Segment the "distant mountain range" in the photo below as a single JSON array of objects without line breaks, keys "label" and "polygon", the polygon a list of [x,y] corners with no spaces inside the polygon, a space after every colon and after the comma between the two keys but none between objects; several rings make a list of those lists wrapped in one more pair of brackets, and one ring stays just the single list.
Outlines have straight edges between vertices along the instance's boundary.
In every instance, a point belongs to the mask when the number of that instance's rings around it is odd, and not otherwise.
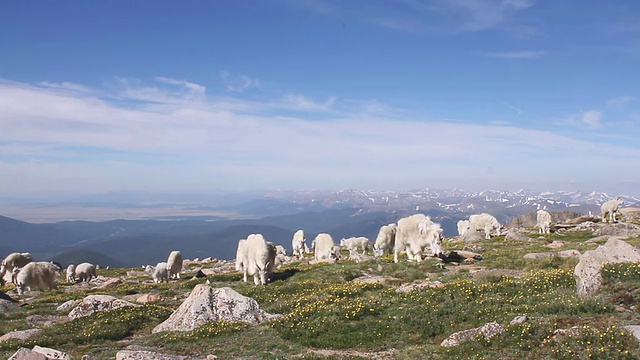
[{"label": "distant mountain range", "polygon": [[[164,261],[171,250],[180,250],[185,258],[201,258],[210,257],[228,259],[234,258],[237,241],[252,233],[263,233],[267,239],[289,248],[293,233],[298,229],[304,229],[309,243],[320,231],[330,233],[336,242],[342,237],[365,236],[374,239],[379,228],[404,216],[419,212],[427,214],[442,225],[446,236],[456,236],[456,222],[475,213],[487,212],[495,216],[504,224],[516,217],[543,208],[552,211],[574,211],[584,213],[599,213],[599,205],[613,197],[606,193],[510,191],[495,191],[469,192],[458,189],[446,190],[423,189],[412,191],[364,191],[347,189],[336,191],[314,190],[305,191],[293,190],[234,195],[228,194],[183,198],[177,195],[158,195],[155,199],[149,194],[142,196],[74,199],[72,203],[77,206],[86,206],[88,211],[98,203],[102,207],[136,208],[140,214],[155,206],[170,206],[180,210],[189,209],[189,216],[177,211],[176,215],[156,217],[151,215],[147,220],[70,221],[42,224],[34,224],[0,216],[0,256],[16,251],[32,253],[36,259],[58,261],[64,265],[79,262],[84,258],[99,262],[101,266],[139,266]],[[638,206],[640,198],[622,195],[624,206]],[[198,209],[228,214],[224,216],[198,215]],[[47,206],[58,206],[52,203]]]}]

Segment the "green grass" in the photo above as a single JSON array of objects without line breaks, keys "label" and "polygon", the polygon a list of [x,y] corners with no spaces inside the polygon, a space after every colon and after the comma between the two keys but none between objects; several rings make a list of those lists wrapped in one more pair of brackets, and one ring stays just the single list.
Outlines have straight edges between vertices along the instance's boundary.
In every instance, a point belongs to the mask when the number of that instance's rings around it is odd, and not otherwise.
[{"label": "green grass", "polygon": [[[621,326],[640,323],[640,312],[636,308],[640,299],[640,264],[607,264],[603,268],[604,287],[594,298],[577,297],[573,269],[578,260],[553,257],[531,260],[522,258],[527,253],[577,249],[582,252],[596,248],[598,244],[588,242],[588,232],[566,232],[527,242],[506,241],[501,236],[477,244],[486,249],[484,259],[470,266],[448,263],[441,268],[437,259],[429,258],[419,264],[407,262],[405,257],[398,265],[388,256],[357,264],[350,261],[310,265],[303,262],[294,262],[279,270],[279,279],[265,287],[241,282],[241,275],[235,272],[207,277],[213,287],[228,286],[256,300],[264,310],[283,317],[256,326],[230,322],[208,323],[193,331],[151,334],[151,330],[179,306],[194,286],[207,280],[187,277],[167,284],[154,284],[147,278],[125,278],[126,269],[110,269],[99,273],[106,276],[121,277],[123,282],[105,289],[80,288],[70,291],[69,285],[61,281],[59,290],[40,293],[19,309],[0,320],[0,333],[30,328],[24,321],[28,315],[61,315],[55,308],[65,301],[81,299],[89,294],[109,294],[120,298],[151,293],[161,295],[162,300],[152,305],[128,307],[96,314],[45,328],[44,334],[33,340],[0,342],[0,357],[9,358],[18,347],[47,346],[67,352],[76,358],[89,353],[96,359],[113,359],[118,350],[128,345],[159,348],[159,352],[200,357],[213,354],[221,358],[282,359],[292,358],[321,359],[370,358],[372,353],[383,353],[385,358],[406,359],[426,358],[435,359],[633,359],[640,358],[638,342]],[[480,326],[494,320],[506,328],[505,332],[488,340],[478,339],[453,348],[443,348],[438,345],[452,333]],[[404,284],[427,280],[440,280],[446,286],[399,293],[393,285],[353,282],[364,274],[391,277]],[[553,336],[553,330],[577,326],[579,330],[571,336]],[[566,243],[561,249],[549,249],[546,245],[556,239]],[[522,324],[508,325],[518,315],[527,315],[528,321]],[[465,244],[445,242],[445,250],[461,249]],[[480,276],[474,273],[479,267],[499,270]],[[640,246],[640,238],[629,240],[632,245]],[[24,301],[30,297],[16,297]]]}]

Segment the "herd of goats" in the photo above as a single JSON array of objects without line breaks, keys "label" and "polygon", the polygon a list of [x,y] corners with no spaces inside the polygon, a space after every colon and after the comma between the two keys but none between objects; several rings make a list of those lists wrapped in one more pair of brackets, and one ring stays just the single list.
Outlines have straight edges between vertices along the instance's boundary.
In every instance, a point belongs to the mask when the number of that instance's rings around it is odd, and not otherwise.
[{"label": "herd of goats", "polygon": [[[315,262],[334,261],[338,259],[342,249],[348,250],[351,255],[359,251],[363,254],[372,247],[375,257],[392,253],[396,264],[399,260],[399,254],[405,253],[408,260],[421,262],[424,256],[440,257],[443,253],[441,245],[443,239],[441,226],[422,213],[400,218],[397,223],[381,226],[373,246],[366,237],[354,237],[341,239],[339,247],[330,235],[326,233],[319,233],[308,248],[303,230],[295,231],[292,241],[293,256],[301,259],[307,254],[313,254]],[[18,294],[36,287],[42,291],[56,288],[56,282],[61,266],[52,262],[34,262],[30,253],[10,253],[2,262],[0,269],[0,287],[5,285],[5,274],[10,273]],[[255,285],[267,285],[269,274],[274,273],[277,254],[287,254],[283,247],[266,240],[261,234],[251,234],[245,239],[238,240],[235,269],[243,273],[243,279],[246,283],[249,276],[253,276]],[[461,236],[469,232],[484,232],[485,238],[501,234],[502,226],[494,216],[486,213],[470,215],[468,220],[458,221],[458,232]],[[166,262],[160,262],[155,266],[146,267],[155,283],[167,282],[171,279],[178,279],[184,263],[180,251],[172,251]],[[70,282],[87,282],[96,277],[96,266],[86,262],[76,265],[70,264],[66,270],[66,279]],[[615,215],[623,202],[619,197],[604,203],[601,207],[602,221],[614,221]],[[537,226],[541,234],[549,234],[552,220],[550,213],[544,210],[537,210]]]}]

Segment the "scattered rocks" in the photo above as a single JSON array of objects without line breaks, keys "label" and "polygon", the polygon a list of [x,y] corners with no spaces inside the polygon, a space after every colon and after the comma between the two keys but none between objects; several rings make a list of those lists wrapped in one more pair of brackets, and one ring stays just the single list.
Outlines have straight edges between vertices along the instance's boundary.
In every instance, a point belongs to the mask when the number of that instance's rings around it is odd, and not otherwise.
[{"label": "scattered rocks", "polygon": [[442,288],[446,285],[439,281],[423,280],[425,281],[415,282],[411,284],[403,285],[397,288],[395,292],[407,293],[415,290],[419,290],[427,288]]},{"label": "scattered rocks", "polygon": [[556,257],[567,258],[578,257],[582,254],[577,250],[563,250],[565,251],[555,252],[532,253],[525,254],[523,258],[530,259],[538,259],[547,257],[551,257],[558,256]]},{"label": "scattered rocks", "polygon": [[16,303],[8,300],[2,299],[0,299],[0,315],[3,314],[7,314],[19,308],[19,305]]},{"label": "scattered rocks", "polygon": [[511,320],[510,325],[520,324],[525,322],[529,320],[527,316],[525,315],[521,315],[523,316],[517,316],[513,319]]},{"label": "scattered rocks", "polygon": [[143,304],[154,302],[156,302],[162,300],[162,296],[155,294],[145,294],[143,295],[138,297],[134,300],[138,303]]},{"label": "scattered rocks", "polygon": [[610,238],[605,244],[600,246],[594,250],[587,251],[581,256],[579,261],[574,270],[574,277],[576,280],[578,294],[582,296],[592,295],[600,289],[602,282],[602,276],[600,272],[602,264],[610,262],[618,263],[621,262],[640,262],[640,250],[637,248],[621,240],[614,238]]},{"label": "scattered rocks", "polygon": [[468,231],[464,234],[459,236],[459,240],[463,241],[465,243],[474,243],[481,242],[485,239],[483,234],[477,231]]},{"label": "scattered rocks", "polygon": [[397,285],[401,283],[401,279],[389,276],[369,275],[364,275],[364,276],[356,278],[352,280],[353,282],[368,283],[374,283],[390,285]]},{"label": "scattered rocks", "polygon": [[531,238],[517,231],[513,230],[509,230],[506,234],[505,236],[505,240],[514,241],[519,241],[526,242],[531,241]]},{"label": "scattered rocks", "polygon": [[141,306],[107,295],[89,295],[83,299],[81,303],[71,311],[68,315],[70,318],[74,319],[90,315],[96,312],[116,309],[125,306]]},{"label": "scattered rocks", "polygon": [[72,308],[76,305],[76,301],[74,300],[70,300],[60,305],[55,309],[58,311],[64,311],[68,310]]},{"label": "scattered rocks", "polygon": [[640,343],[640,325],[627,325],[629,326],[624,326],[625,329],[634,335],[634,336]]},{"label": "scattered rocks", "polygon": [[71,357],[67,354],[63,352],[56,350],[48,348],[42,347],[36,345],[32,350],[25,348],[21,348],[7,360],[55,360],[59,359],[64,360],[71,360]]},{"label": "scattered rocks", "polygon": [[0,342],[1,342],[13,339],[24,340],[37,336],[43,333],[45,331],[42,329],[27,329],[29,330],[13,331],[5,334],[1,336],[0,337]]},{"label": "scattered rocks", "polygon": [[453,250],[455,251],[450,251],[446,258],[443,261],[462,262],[466,260],[474,260],[478,261],[483,259],[483,256],[481,254],[474,252],[462,250]]},{"label": "scattered rocks", "polygon": [[165,331],[190,331],[205,323],[212,321],[243,321],[252,324],[256,324],[280,315],[271,315],[260,309],[258,303],[253,299],[244,296],[229,287],[217,288],[213,288],[206,284],[198,284],[193,290],[189,296],[171,316],[165,321],[154,328],[152,332],[155,333]]},{"label": "scattered rocks", "polygon": [[552,257],[556,255],[556,253],[550,252],[544,252],[542,253],[529,253],[524,255],[524,258],[527,259],[538,259],[548,257]]},{"label": "scattered rocks", "polygon": [[147,351],[120,350],[116,355],[116,360],[195,360],[198,358],[192,358],[184,356],[163,354],[155,352]]},{"label": "scattered rocks", "polygon": [[630,223],[615,223],[611,224],[603,224],[594,230],[594,236],[602,236],[604,235],[609,236],[618,236],[631,237],[640,236],[640,226]]},{"label": "scattered rocks", "polygon": [[556,255],[562,258],[569,258],[580,257],[581,255],[580,251],[573,249],[571,250],[566,250],[555,253],[558,254]]},{"label": "scattered rocks", "polygon": [[464,342],[474,340],[477,336],[481,335],[487,340],[501,333],[505,330],[501,325],[496,322],[491,322],[477,328],[462,331],[454,333],[444,340],[439,344],[443,347],[451,347],[459,345]]},{"label": "scattered rocks", "polygon": [[485,250],[482,246],[476,245],[471,245],[469,246],[464,246],[462,250],[467,251],[469,251],[477,253],[481,253],[485,252]]},{"label": "scattered rocks", "polygon": [[546,247],[554,249],[557,249],[562,247],[565,246],[565,242],[558,240],[554,240],[552,243],[545,245]]},{"label": "scattered rocks", "polygon": [[50,326],[57,323],[63,323],[68,321],[71,319],[67,316],[43,315],[30,315],[25,319],[25,323],[31,327]]}]

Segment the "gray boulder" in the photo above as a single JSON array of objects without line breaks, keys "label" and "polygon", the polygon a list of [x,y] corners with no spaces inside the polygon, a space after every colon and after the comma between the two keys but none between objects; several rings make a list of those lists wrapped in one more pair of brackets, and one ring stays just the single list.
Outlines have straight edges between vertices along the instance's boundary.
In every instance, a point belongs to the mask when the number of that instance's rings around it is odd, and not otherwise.
[{"label": "gray boulder", "polygon": [[215,321],[243,321],[252,324],[257,324],[280,315],[271,315],[260,309],[258,303],[253,299],[242,295],[229,287],[217,288],[213,288],[206,284],[200,284],[195,286],[190,295],[168,319],[154,328],[152,332],[154,333],[166,331],[190,331],[208,322]]},{"label": "gray boulder", "polygon": [[610,238],[606,243],[591,251],[587,251],[581,256],[579,261],[574,270],[574,278],[576,279],[578,295],[583,296],[587,296],[592,295],[598,291],[602,284],[602,276],[600,271],[602,264],[611,262],[615,263],[624,262],[640,262],[640,249],[637,248],[617,238]]},{"label": "gray boulder", "polygon": [[122,350],[116,354],[116,360],[195,360],[195,358],[191,358],[186,356],[172,355],[157,353],[158,352],[144,351]]},{"label": "gray boulder", "polygon": [[90,315],[96,312],[103,311],[112,310],[126,306],[142,306],[135,304],[107,295],[89,295],[83,299],[81,303],[71,311],[68,315],[70,318],[74,319]]},{"label": "gray boulder", "polygon": [[54,360],[58,359],[63,360],[71,360],[71,357],[67,354],[63,352],[56,350],[50,348],[42,347],[35,345],[32,350],[25,348],[21,348],[7,360]]},{"label": "gray boulder", "polygon": [[527,242],[531,240],[531,238],[517,231],[512,229],[513,230],[508,230],[507,234],[505,236],[505,240]]},{"label": "gray boulder", "polygon": [[13,339],[21,340],[25,340],[39,335],[43,333],[44,331],[43,329],[39,329],[35,328],[35,329],[22,330],[18,331],[12,331],[1,336],[0,337],[0,342],[1,342]]},{"label": "gray boulder", "polygon": [[8,300],[0,299],[0,315],[5,314],[7,314],[19,308],[19,305],[16,303]]},{"label": "gray boulder", "polygon": [[477,328],[462,331],[454,333],[444,340],[442,341],[441,346],[444,347],[450,347],[457,346],[464,342],[474,340],[478,335],[482,335],[487,340],[503,332],[504,332],[504,328],[496,322],[491,322]]}]

